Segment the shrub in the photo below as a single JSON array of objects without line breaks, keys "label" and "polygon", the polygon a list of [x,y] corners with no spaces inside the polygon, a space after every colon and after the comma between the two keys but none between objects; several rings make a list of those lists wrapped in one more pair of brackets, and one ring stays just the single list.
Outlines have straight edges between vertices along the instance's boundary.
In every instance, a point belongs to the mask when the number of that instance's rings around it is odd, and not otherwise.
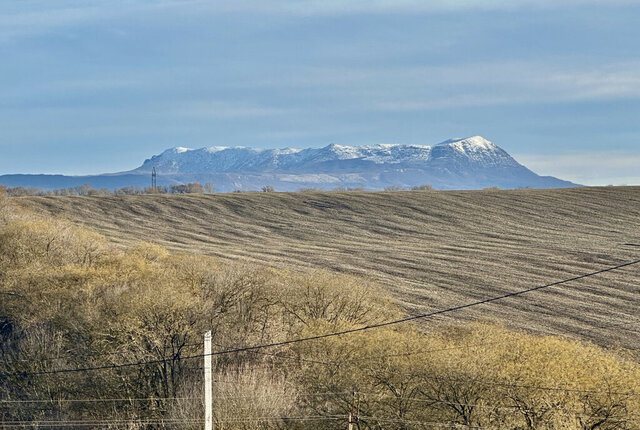
[{"label": "shrub", "polygon": [[204,189],[201,184],[194,182],[192,183],[175,185],[171,185],[170,190],[171,193],[176,194],[197,193],[200,194],[204,193]]},{"label": "shrub", "polygon": [[424,184],[420,185],[412,186],[411,189],[413,191],[430,191],[434,189],[431,185],[427,184]]},{"label": "shrub", "polygon": [[400,185],[389,185],[391,186],[386,186],[384,189],[384,191],[400,191],[404,190],[404,187]]}]

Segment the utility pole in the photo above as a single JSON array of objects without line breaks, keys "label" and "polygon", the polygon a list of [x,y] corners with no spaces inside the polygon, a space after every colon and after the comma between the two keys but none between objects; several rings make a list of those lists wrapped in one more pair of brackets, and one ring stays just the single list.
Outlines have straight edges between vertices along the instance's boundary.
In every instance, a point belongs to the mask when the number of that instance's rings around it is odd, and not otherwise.
[{"label": "utility pole", "polygon": [[348,417],[348,430],[354,430],[354,424],[356,424],[358,420],[358,419],[354,414],[354,403],[356,394],[355,390],[353,393],[352,391],[352,397],[350,407],[350,411]]},{"label": "utility pole", "polygon": [[205,414],[205,430],[213,430],[212,397],[212,335],[211,331],[207,331],[204,335],[204,381],[205,385],[204,390]]},{"label": "utility pole", "polygon": [[152,183],[151,185],[154,190],[157,186],[157,173],[155,167],[156,166],[153,166],[152,171]]},{"label": "utility pole", "polygon": [[154,167],[151,170],[151,188],[153,188],[155,190],[158,185],[158,174],[156,171],[156,166],[152,166]]}]

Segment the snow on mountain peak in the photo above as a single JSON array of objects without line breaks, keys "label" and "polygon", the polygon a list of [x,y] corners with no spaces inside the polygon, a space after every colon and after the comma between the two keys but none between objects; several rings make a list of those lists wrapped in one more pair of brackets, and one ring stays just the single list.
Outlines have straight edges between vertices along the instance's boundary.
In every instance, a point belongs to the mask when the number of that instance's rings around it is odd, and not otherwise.
[{"label": "snow on mountain peak", "polygon": [[391,144],[382,144],[355,146],[332,144],[322,148],[299,149],[295,148],[271,149],[240,147],[213,146],[197,149],[175,147],[153,157],[136,170],[147,171],[154,167],[160,172],[169,173],[200,173],[213,172],[270,171],[296,169],[319,163],[339,163],[345,160],[356,160],[377,165],[403,165],[417,166],[452,157],[483,165],[518,165],[509,155],[489,141],[480,136],[474,136],[461,139],[451,139],[434,146]]},{"label": "snow on mountain peak", "polygon": [[229,147],[221,146],[210,146],[212,147],[203,148],[203,150],[209,153],[213,153],[229,149]]},{"label": "snow on mountain peak", "polygon": [[295,154],[301,151],[302,151],[302,149],[296,148],[285,148],[281,149],[277,149],[273,150],[275,153],[280,154]]},{"label": "snow on mountain peak", "polygon": [[467,138],[457,139],[450,139],[440,143],[434,147],[433,156],[441,160],[456,158],[461,162],[467,163],[471,162],[477,166],[519,166],[519,164],[506,152],[488,140],[480,136],[472,136]]},{"label": "snow on mountain peak", "polygon": [[460,143],[463,143],[469,146],[484,149],[494,149],[497,147],[493,143],[486,139],[481,136],[473,136],[461,140]]},{"label": "snow on mountain peak", "polygon": [[456,149],[462,152],[473,151],[491,151],[497,149],[498,147],[488,140],[480,136],[470,136],[472,137],[462,138],[450,139],[440,143],[438,146],[447,145]]},{"label": "snow on mountain peak", "polygon": [[193,149],[184,147],[181,147],[177,146],[179,147],[174,147],[167,149],[161,153],[162,154],[152,156],[152,159],[163,157],[171,156],[171,155],[184,153],[190,151],[194,150]]},{"label": "snow on mountain peak", "polygon": [[361,149],[365,149],[354,146],[347,146],[334,144],[330,144],[327,148],[330,152],[334,154],[340,159],[348,159],[361,158]]}]

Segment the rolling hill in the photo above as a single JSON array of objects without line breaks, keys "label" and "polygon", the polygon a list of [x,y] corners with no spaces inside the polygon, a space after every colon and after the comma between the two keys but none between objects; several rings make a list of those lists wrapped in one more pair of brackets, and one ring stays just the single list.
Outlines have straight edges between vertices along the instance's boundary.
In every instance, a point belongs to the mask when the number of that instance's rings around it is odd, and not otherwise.
[{"label": "rolling hill", "polygon": [[[274,265],[315,266],[372,277],[388,289],[411,313],[435,310],[567,278],[640,257],[640,248],[626,244],[640,244],[640,186],[541,190],[369,192],[243,193],[204,195],[158,195],[95,197],[28,197],[15,199],[23,206],[39,212],[64,217],[101,232],[120,245],[142,240],[157,242],[173,250],[200,252],[226,259],[243,259]],[[631,267],[456,313],[436,321],[424,321],[425,327],[454,319],[498,318],[513,327],[592,340],[601,344],[640,347],[637,311],[640,305],[640,267]]]}]

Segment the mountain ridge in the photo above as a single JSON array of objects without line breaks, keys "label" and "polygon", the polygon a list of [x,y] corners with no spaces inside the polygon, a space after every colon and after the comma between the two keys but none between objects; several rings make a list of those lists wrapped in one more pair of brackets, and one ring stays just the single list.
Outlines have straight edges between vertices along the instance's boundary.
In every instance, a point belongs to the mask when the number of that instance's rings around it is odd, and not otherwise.
[{"label": "mountain ridge", "polygon": [[127,185],[148,186],[151,172],[156,169],[159,186],[191,182],[214,182],[217,191],[258,190],[268,184],[281,191],[293,191],[303,187],[330,189],[342,187],[376,190],[388,187],[410,187],[427,183],[438,189],[477,189],[494,186],[502,188],[551,188],[572,187],[578,185],[554,177],[540,176],[520,164],[501,148],[481,136],[472,136],[467,138],[446,140],[432,146],[396,144],[382,144],[354,146],[332,144],[319,148],[289,148],[273,149],[215,146],[193,149],[180,146],[168,149],[145,160],[137,169],[116,173],[81,177],[29,175],[0,175],[0,183],[11,186],[19,185],[46,188],[59,188],[55,184],[85,183],[102,188],[113,188]]},{"label": "mountain ridge", "polygon": [[[324,147],[303,149],[295,148],[268,149],[245,147],[233,147],[217,146],[197,148],[176,147],[168,149],[144,161],[143,165],[129,172],[150,172],[153,166],[160,172],[168,174],[181,173],[197,173],[231,171],[242,171],[248,167],[264,167],[265,161],[274,161],[277,166],[286,168],[295,163],[302,163],[360,159],[364,161],[371,161],[376,164],[395,164],[428,162],[434,148],[451,147],[468,158],[489,158],[499,153],[504,160],[510,159],[510,165],[518,164],[506,152],[481,136],[474,136],[466,138],[447,140],[433,146],[410,144],[379,144],[355,146],[331,144]],[[179,169],[185,165],[187,169]]]}]

